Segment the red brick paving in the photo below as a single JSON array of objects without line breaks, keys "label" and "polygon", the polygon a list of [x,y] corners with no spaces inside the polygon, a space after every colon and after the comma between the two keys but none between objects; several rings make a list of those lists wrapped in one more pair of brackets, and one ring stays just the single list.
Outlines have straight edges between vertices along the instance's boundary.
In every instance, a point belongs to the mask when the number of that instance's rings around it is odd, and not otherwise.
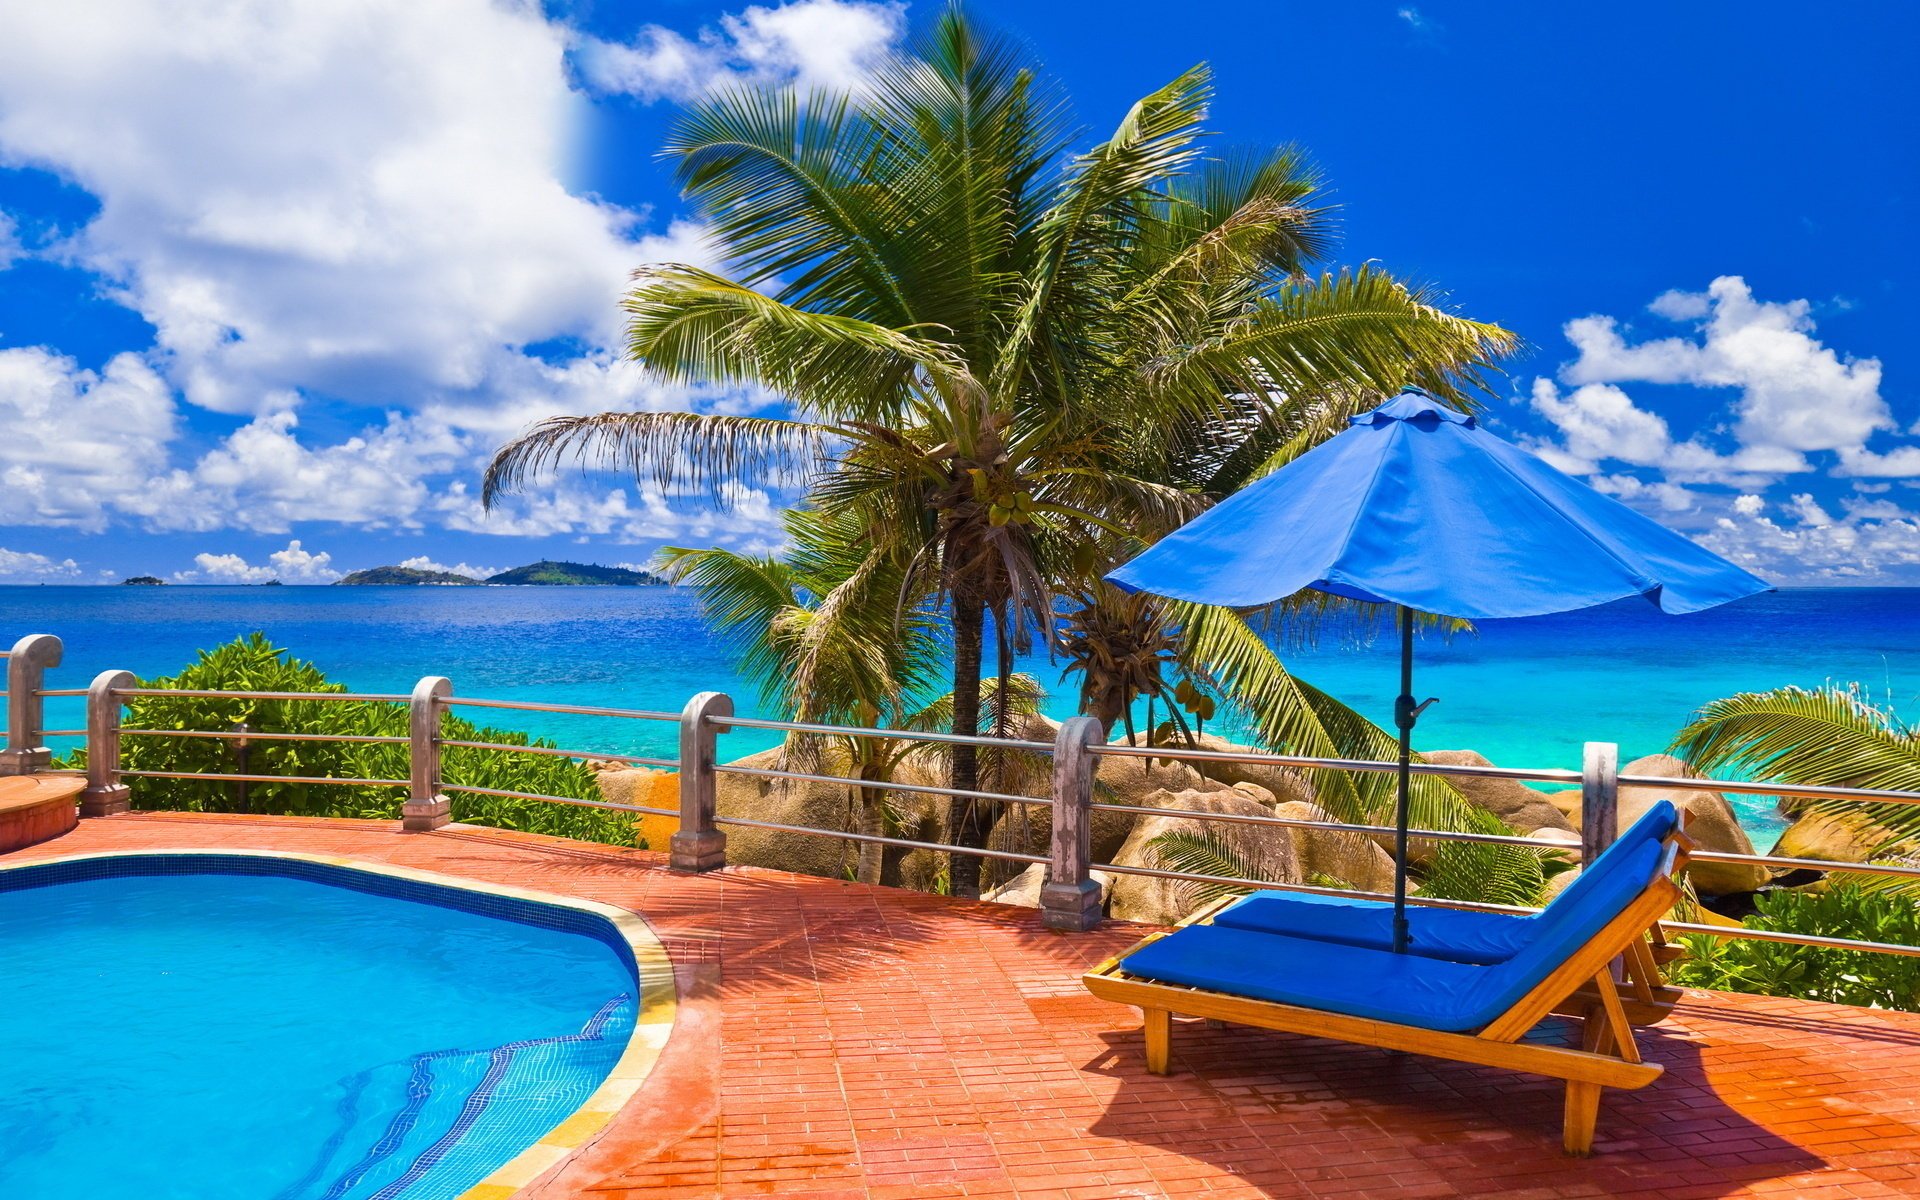
[{"label": "red brick paving", "polygon": [[1920,1195],[1920,1017],[1767,998],[1697,994],[1641,1043],[1668,1073],[1640,1093],[1607,1093],[1595,1159],[1574,1161],[1559,1154],[1560,1087],[1545,1080],[1253,1030],[1176,1023],[1174,1076],[1145,1074],[1137,1014],[1086,995],[1076,976],[1139,934],[1122,925],[1079,936],[1043,932],[1031,911],[745,868],[695,878],[667,872],[659,855],[467,828],[404,836],[385,823],[140,814],[84,821],[77,831],[7,859],[112,849],[249,846],[340,854],[587,897],[628,907],[648,918],[676,962],[681,998],[677,1025],[653,1077],[600,1138],[522,1195],[527,1199],[780,1196],[793,1200],[925,1200],[946,1197],[1094,1200],[1111,1197],[1655,1197]]}]

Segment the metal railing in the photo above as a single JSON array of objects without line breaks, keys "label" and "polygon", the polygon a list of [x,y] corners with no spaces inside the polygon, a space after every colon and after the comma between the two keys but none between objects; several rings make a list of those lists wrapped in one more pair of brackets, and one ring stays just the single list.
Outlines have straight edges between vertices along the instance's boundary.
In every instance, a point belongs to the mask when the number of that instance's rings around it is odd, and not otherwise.
[{"label": "metal railing", "polygon": [[[1045,924],[1064,931],[1090,928],[1101,920],[1102,892],[1094,871],[1202,884],[1389,899],[1384,893],[1094,861],[1091,820],[1098,813],[1385,838],[1393,828],[1369,823],[1112,803],[1097,798],[1096,777],[1102,759],[1147,759],[1309,771],[1390,772],[1391,762],[1107,742],[1104,726],[1088,716],[1069,718],[1052,742],[737,717],[726,694],[701,692],[676,712],[459,696],[444,677],[423,678],[410,694],[335,692],[257,692],[143,688],[128,671],[102,671],[88,688],[46,688],[45,673],[61,664],[62,646],[52,635],[31,635],[0,654],[5,663],[8,727],[0,774],[50,773],[49,737],[84,737],[87,750],[82,816],[111,815],[130,807],[129,778],[405,788],[401,825],[411,831],[439,829],[451,822],[451,795],[505,798],[678,819],[668,844],[670,866],[682,871],[708,871],[726,865],[726,828],[750,829],[1047,867],[1040,905]],[[778,822],[718,812],[719,781],[723,776],[843,786],[854,789],[1049,810],[1048,854]],[[1048,795],[1039,796],[719,762],[716,738],[737,729],[929,745],[962,745],[1020,751],[1052,760]],[[1419,775],[1579,786],[1581,793],[1580,845],[1535,837],[1415,828],[1414,840],[1506,846],[1590,862],[1618,836],[1620,788],[1638,787],[1842,801],[1918,804],[1919,792],[1619,774],[1615,746],[1589,742],[1580,771],[1425,763],[1412,767]],[[407,779],[136,769],[121,765],[121,740],[126,737],[406,745]],[[672,808],[453,783],[444,777],[441,752],[449,748],[615,762],[677,771],[678,806]],[[366,702],[409,706],[406,736],[124,727],[128,702],[156,697],[278,701]],[[680,746],[673,758],[446,737],[442,718],[456,707],[675,723]],[[1920,879],[1920,864],[1843,862],[1700,849],[1691,856],[1698,863]],[[1920,947],[1687,922],[1666,922],[1670,932],[1918,956]],[[85,729],[46,729],[44,699],[85,696]],[[1534,909],[1415,895],[1414,904],[1524,914]]]}]

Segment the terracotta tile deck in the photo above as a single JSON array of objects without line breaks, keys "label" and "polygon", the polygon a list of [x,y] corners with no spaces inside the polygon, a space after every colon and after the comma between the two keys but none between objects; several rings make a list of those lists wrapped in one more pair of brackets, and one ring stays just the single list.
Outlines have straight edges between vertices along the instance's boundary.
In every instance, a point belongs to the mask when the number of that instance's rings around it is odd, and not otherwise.
[{"label": "terracotta tile deck", "polygon": [[1641,1043],[1668,1074],[1641,1093],[1607,1093],[1594,1160],[1559,1155],[1560,1087],[1547,1081],[1245,1029],[1176,1024],[1174,1076],[1145,1074],[1136,1013],[1088,997],[1077,974],[1138,935],[1125,926],[1070,937],[1043,932],[1031,912],[753,869],[690,878],[665,871],[661,857],[484,830],[401,836],[388,824],[139,814],[87,821],[65,837],[6,857],[165,847],[258,847],[340,854],[587,897],[628,907],[648,918],[676,960],[681,999],[677,1026],[654,1075],[602,1136],[522,1195],[529,1199],[778,1195],[796,1200],[975,1197],[1063,1200],[1158,1196],[1271,1197],[1920,1196],[1920,1018],[1772,999],[1699,994]]}]

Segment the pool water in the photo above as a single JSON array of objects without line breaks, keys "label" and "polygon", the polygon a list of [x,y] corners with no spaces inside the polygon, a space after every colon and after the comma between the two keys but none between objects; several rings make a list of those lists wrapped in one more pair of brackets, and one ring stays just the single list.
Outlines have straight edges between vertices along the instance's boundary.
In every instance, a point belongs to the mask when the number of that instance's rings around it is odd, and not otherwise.
[{"label": "pool water", "polygon": [[457,1196],[567,1117],[601,1084],[625,1049],[637,1016],[639,989],[631,957],[608,922],[592,914],[308,863],[179,855],[87,860],[0,872],[0,1196],[12,1200],[138,1197],[201,1200],[422,1200]]}]

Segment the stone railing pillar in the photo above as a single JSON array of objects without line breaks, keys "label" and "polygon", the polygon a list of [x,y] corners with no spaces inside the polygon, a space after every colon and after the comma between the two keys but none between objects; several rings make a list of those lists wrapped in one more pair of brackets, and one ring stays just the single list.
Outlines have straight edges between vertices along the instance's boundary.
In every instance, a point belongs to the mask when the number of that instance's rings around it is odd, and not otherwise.
[{"label": "stone railing pillar", "polygon": [[1584,745],[1581,802],[1581,846],[1583,866],[1591,863],[1615,841],[1619,831],[1618,786],[1619,753],[1617,744],[1590,742]]},{"label": "stone railing pillar", "polygon": [[708,718],[732,716],[734,711],[730,697],[723,693],[705,692],[695,695],[684,708],[681,716],[679,762],[680,828],[670,837],[670,867],[679,871],[706,872],[726,865],[726,836],[716,825],[717,806],[716,737],[724,730]]},{"label": "stone railing pillar", "polygon": [[409,717],[410,789],[403,806],[402,829],[411,832],[432,831],[450,823],[450,800],[441,790],[440,720],[446,698],[452,694],[452,684],[446,677],[424,677],[416,684],[410,696]]},{"label": "stone railing pillar", "polygon": [[0,752],[0,775],[29,775],[46,768],[51,762],[51,751],[43,745],[44,701],[40,693],[44,685],[44,672],[60,664],[63,651],[61,640],[51,634],[26,635],[15,643],[7,660],[7,696],[8,724],[6,748]]},{"label": "stone railing pillar", "polygon": [[1090,749],[1107,741],[1105,727],[1095,718],[1083,715],[1070,718],[1060,727],[1055,744],[1051,794],[1053,800],[1051,850],[1048,878],[1039,895],[1043,925],[1061,931],[1084,931],[1096,927],[1102,919],[1100,885],[1091,878],[1091,807],[1098,760]]},{"label": "stone railing pillar", "polygon": [[90,685],[86,701],[86,758],[87,786],[80,795],[79,812],[81,817],[102,817],[128,812],[130,808],[130,788],[119,780],[123,699],[117,693],[136,686],[138,681],[132,672],[111,669],[98,674]]}]

